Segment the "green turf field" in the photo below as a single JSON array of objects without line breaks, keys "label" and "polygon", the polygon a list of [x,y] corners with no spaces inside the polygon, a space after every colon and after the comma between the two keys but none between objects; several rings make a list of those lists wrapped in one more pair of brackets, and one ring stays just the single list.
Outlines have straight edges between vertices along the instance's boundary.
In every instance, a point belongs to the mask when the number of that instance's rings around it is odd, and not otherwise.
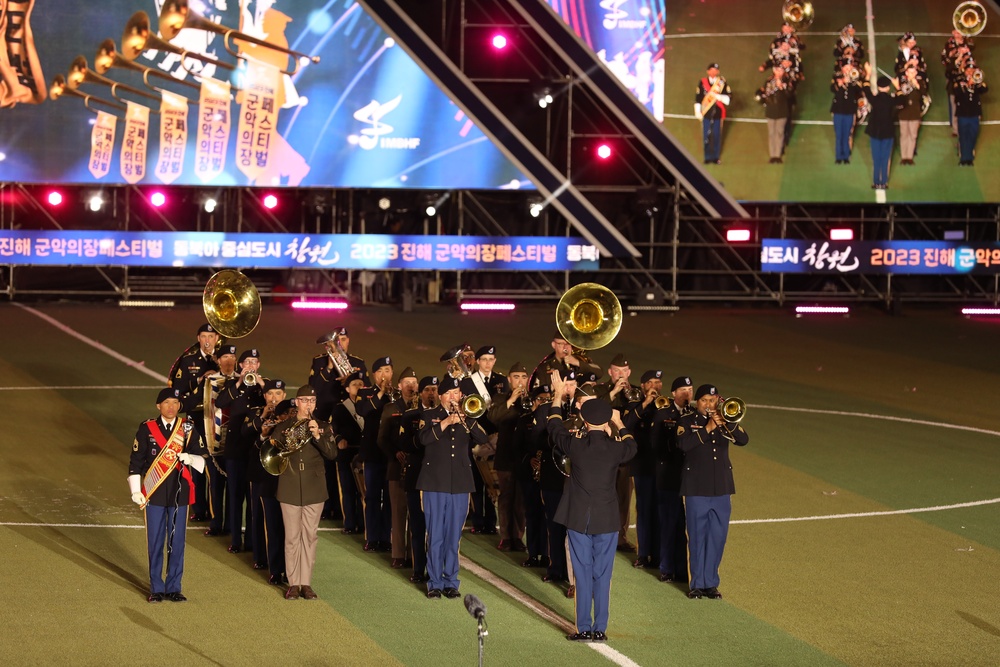
[{"label": "green turf field", "polygon": [[[995,579],[1000,567],[999,509],[996,503],[946,508],[1000,498],[1000,439],[995,418],[1000,392],[995,344],[1000,323],[965,319],[950,311],[905,311],[899,318],[864,310],[848,318],[798,319],[780,310],[685,309],[678,314],[628,318],[616,342],[592,355],[600,363],[625,350],[634,369],[660,368],[670,377],[683,373],[747,400],[750,445],[733,456],[738,493],[722,573],[723,601],[687,600],[682,588],[658,582],[654,571],[633,570],[626,555],[617,556],[608,647],[637,665],[997,665],[1000,648],[1000,616]],[[475,664],[475,622],[457,601],[431,601],[382,555],[365,554],[360,536],[345,536],[324,521],[314,583],[321,600],[288,602],[250,566],[250,554],[227,554],[225,540],[189,532],[184,587],[189,603],[148,605],[143,530],[125,482],[129,445],[138,422],[155,414],[156,380],[108,352],[142,363],[162,376],[202,322],[201,309],[126,311],[103,304],[48,304],[30,306],[68,328],[61,330],[18,305],[3,304],[0,396],[5,408],[0,485],[0,552],[4,553],[3,664],[193,664],[436,665]],[[514,314],[466,317],[445,308],[411,313],[371,308],[336,316],[294,313],[283,305],[265,304],[261,325],[238,346],[261,348],[263,374],[297,385],[305,380],[316,336],[341,323],[353,333],[351,351],[369,359],[391,352],[399,367],[411,364],[420,375],[439,371],[438,355],[460,341],[497,345],[500,370],[519,360],[532,367],[543,356],[553,326],[550,306],[525,307]],[[520,555],[497,552],[494,537],[466,535],[461,552],[478,574],[462,569],[462,593],[475,593],[489,606],[486,665],[611,665],[610,657],[562,638],[573,617],[572,600],[518,564]],[[761,520],[865,514],[872,516],[769,522]],[[103,352],[69,334],[70,330],[103,344]],[[552,610],[556,622],[536,613],[526,602]],[[937,511],[883,514],[924,507]]]},{"label": "green turf field", "polygon": [[[891,73],[900,34],[913,31],[927,61],[933,102],[923,121],[945,125],[924,124],[918,136],[916,166],[900,167],[897,140],[886,199],[890,202],[1000,202],[1000,180],[996,176],[1000,167],[1000,125],[982,125],[974,170],[958,166],[957,138],[952,138],[948,120],[947,95],[940,53],[952,29],[951,16],[957,3],[934,0],[873,0],[876,56],[878,66]],[[693,118],[695,88],[708,62],[718,62],[734,93],[729,118],[764,120],[764,108],[754,101],[754,94],[767,77],[756,69],[766,57],[769,44],[781,25],[780,2],[721,2],[717,0],[680,0],[669,3],[666,27],[666,127],[700,163],[702,156],[701,123]],[[869,144],[863,126],[856,129],[851,165],[834,165],[834,135],[832,125],[797,124],[781,165],[768,164],[766,124],[735,121],[724,123],[722,164],[706,167],[739,201],[875,202]],[[851,21],[869,52],[872,44],[867,33],[865,0],[850,0],[833,3],[814,3],[817,19],[802,35],[807,47],[803,57],[806,79],[799,85],[795,120],[830,122],[832,48],[843,25]],[[1000,70],[1000,18],[986,2],[988,19],[985,31],[975,39],[975,56],[990,85]],[[997,89],[983,96],[984,121],[998,121]],[[671,113],[691,118],[670,118]]]}]

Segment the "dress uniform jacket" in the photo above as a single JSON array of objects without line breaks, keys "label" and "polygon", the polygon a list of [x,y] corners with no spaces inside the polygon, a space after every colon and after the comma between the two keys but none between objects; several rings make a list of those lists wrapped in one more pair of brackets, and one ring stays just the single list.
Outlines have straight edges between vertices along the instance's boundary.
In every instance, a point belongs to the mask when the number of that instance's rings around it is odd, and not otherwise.
[{"label": "dress uniform jacket", "polygon": [[[329,420],[335,407],[348,397],[348,393],[336,370],[328,368],[330,358],[327,353],[313,357],[308,382],[315,390],[317,398],[317,406],[313,417],[325,421]],[[368,385],[367,370],[364,360],[348,354],[348,360],[351,365],[364,373],[366,386]]]},{"label": "dress uniform jacket", "polygon": [[[578,412],[574,404],[565,403],[553,406],[550,402],[539,406],[534,413],[534,422],[529,437],[529,449],[532,457],[541,450],[540,464],[541,468],[540,481],[542,491],[563,492],[565,486],[566,478],[558,469],[555,464],[554,443],[547,428],[548,419],[550,415],[559,415],[573,435],[581,423],[575,421],[578,416]],[[569,452],[561,450],[560,454]]]},{"label": "dress uniform jacket", "polygon": [[377,442],[378,447],[387,462],[387,481],[401,481],[402,467],[396,455],[400,450],[400,443],[403,433],[402,418],[408,407],[402,397],[385,405],[382,411],[379,423]]},{"label": "dress uniform jacket", "polygon": [[[191,492],[190,478],[182,473],[182,465],[177,465],[147,500],[149,504],[166,507],[188,505]],[[139,426],[134,440],[129,465],[129,475],[137,474],[143,479],[160,452],[160,447],[150,430],[148,422],[142,422]],[[184,433],[184,444],[183,451],[196,456],[207,456],[208,452],[203,441],[190,420],[185,420],[181,427]],[[163,427],[161,418],[157,417],[153,428],[158,428],[165,439],[169,439],[171,434]]]},{"label": "dress uniform jacket", "polygon": [[[311,437],[303,447],[287,457],[289,464],[284,472],[278,478],[277,500],[288,505],[304,506],[322,503],[328,499],[324,459],[333,460],[337,458],[338,452],[334,443],[334,433],[330,426],[318,421],[321,437],[317,440]],[[298,420],[294,417],[278,425],[271,434],[271,440],[280,449],[284,448],[288,432]]]},{"label": "dress uniform jacket", "polygon": [[276,494],[278,478],[265,470],[260,458],[261,436],[263,428],[263,423],[261,416],[264,408],[255,408],[247,417],[242,425],[243,439],[249,443],[248,454],[247,480],[260,486],[260,496],[273,498]]},{"label": "dress uniform jacket", "polygon": [[551,410],[547,425],[549,435],[555,446],[568,454],[572,462],[572,471],[556,512],[555,521],[576,532],[594,535],[620,532],[620,520],[616,488],[616,475],[619,466],[632,458],[636,452],[636,442],[627,429],[619,430],[620,442],[602,431],[595,431],[575,436],[568,431],[561,418],[560,409],[556,407]]},{"label": "dress uniform jacket", "polygon": [[171,382],[171,388],[179,390],[186,410],[200,410],[202,405],[201,387],[202,383],[198,380],[208,371],[219,372],[219,365],[213,357],[203,355],[200,348],[196,352],[184,356],[179,360],[176,372]]},{"label": "dress uniform jacket", "polygon": [[228,410],[230,426],[227,431],[222,453],[225,458],[230,459],[244,460],[248,457],[252,444],[252,438],[248,438],[242,428],[246,419],[251,418],[254,410],[264,407],[266,403],[260,385],[246,386],[238,376],[227,381],[220,391],[216,400],[216,408]]},{"label": "dress uniform jacket", "polygon": [[622,417],[622,421],[633,435],[636,442],[637,450],[630,463],[630,474],[647,475],[654,471],[656,461],[651,430],[652,422],[656,409],[653,401],[644,407],[640,401],[628,403]]},{"label": "dress uniform jacket", "polygon": [[446,409],[440,406],[424,412],[419,433],[419,444],[425,451],[416,487],[423,491],[457,494],[474,492],[475,488],[470,451],[472,444],[483,444],[487,442],[488,436],[477,420],[467,419],[468,431],[459,423],[442,430],[438,422],[448,418]]},{"label": "dress uniform jacket", "polygon": [[656,411],[653,417],[650,436],[653,446],[656,463],[656,486],[659,491],[672,491],[675,495],[679,492],[681,485],[681,476],[684,460],[684,454],[679,448],[677,441],[677,426],[681,418],[691,412],[687,405],[681,411],[674,402],[667,406]]},{"label": "dress uniform jacket", "polygon": [[509,391],[494,397],[493,403],[487,414],[487,418],[497,428],[497,438],[496,451],[494,455],[494,470],[498,472],[514,472],[518,459],[517,444],[515,440],[518,419],[522,412],[517,402],[510,408],[507,404],[513,392]]},{"label": "dress uniform jacket", "polygon": [[735,493],[734,480],[729,455],[730,440],[723,436],[723,429],[731,430],[730,434],[735,440],[736,445],[745,446],[749,439],[745,430],[739,425],[719,427],[709,433],[704,430],[709,418],[696,412],[681,418],[677,428],[677,436],[678,446],[685,454],[681,483],[681,494],[685,496],[713,496],[730,495]]},{"label": "dress uniform jacket", "polygon": [[362,430],[361,447],[362,461],[366,462],[387,464],[386,456],[379,447],[378,440],[383,409],[389,402],[386,394],[379,398],[376,390],[366,390],[365,395],[357,402],[356,407],[358,414],[365,420],[365,425]]}]

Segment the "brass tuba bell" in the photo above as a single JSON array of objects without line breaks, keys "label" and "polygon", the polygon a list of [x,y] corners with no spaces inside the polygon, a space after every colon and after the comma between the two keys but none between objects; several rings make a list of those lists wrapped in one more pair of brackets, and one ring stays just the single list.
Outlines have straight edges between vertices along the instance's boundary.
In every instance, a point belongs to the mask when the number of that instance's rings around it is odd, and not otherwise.
[{"label": "brass tuba bell", "polygon": [[556,308],[556,326],[562,338],[575,347],[584,350],[598,349],[607,345],[617,336],[622,324],[622,308],[618,299],[610,289],[602,285],[594,283],[581,283],[568,290],[559,301]]},{"label": "brass tuba bell", "polygon": [[288,70],[282,70],[283,73],[291,75],[297,71],[300,63],[305,62],[320,63],[320,57],[292,50],[221,25],[211,21],[190,9],[188,0],[167,0],[163,3],[159,19],[159,32],[166,41],[174,39],[182,29],[193,29],[206,31],[222,35],[224,48],[235,58],[243,57],[230,45],[230,38],[288,54],[296,59],[296,66]]},{"label": "brass tuba bell", "polygon": [[805,30],[811,25],[815,17],[814,9],[811,2],[800,2],[797,0],[785,0],[782,6],[782,19],[796,30]]},{"label": "brass tuba bell", "polygon": [[208,322],[220,335],[229,338],[241,338],[253,331],[259,321],[261,312],[261,303],[258,291],[250,279],[244,274],[236,270],[225,269],[214,274],[206,284],[203,294],[203,309]]},{"label": "brass tuba bell", "polygon": [[966,37],[970,37],[975,36],[981,33],[985,27],[987,20],[987,14],[984,6],[980,3],[973,0],[960,3],[956,8],[953,14],[953,25],[956,30]]}]

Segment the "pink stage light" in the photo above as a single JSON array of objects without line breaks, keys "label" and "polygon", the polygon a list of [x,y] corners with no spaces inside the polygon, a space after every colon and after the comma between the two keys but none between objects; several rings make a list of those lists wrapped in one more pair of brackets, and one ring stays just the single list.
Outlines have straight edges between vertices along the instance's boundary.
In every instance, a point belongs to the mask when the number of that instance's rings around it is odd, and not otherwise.
[{"label": "pink stage light", "polygon": [[341,301],[292,301],[291,305],[293,309],[300,310],[346,310],[348,307],[348,303]]},{"label": "pink stage light", "polygon": [[462,311],[511,311],[515,310],[515,304],[508,302],[463,302],[460,307]]},{"label": "pink stage light", "polygon": [[612,151],[611,147],[607,144],[600,144],[597,149],[596,153],[599,158],[603,160],[607,159],[612,156]]},{"label": "pink stage light", "polygon": [[751,236],[751,231],[748,229],[730,229],[726,231],[726,238],[728,242],[746,242],[750,240]]},{"label": "pink stage light", "polygon": [[850,311],[849,307],[843,306],[797,306],[795,310],[797,315],[808,314],[849,314]]},{"label": "pink stage light", "polygon": [[264,206],[268,209],[274,209],[278,204],[278,198],[273,194],[269,194],[264,197],[262,201]]},{"label": "pink stage light", "polygon": [[494,48],[498,50],[502,50],[507,47],[508,43],[506,36],[500,33],[496,33],[491,39],[491,43]]},{"label": "pink stage light", "polygon": [[1000,316],[1000,308],[963,307],[961,310],[962,315],[969,316],[989,316],[993,317]]},{"label": "pink stage light", "polygon": [[63,196],[61,192],[53,190],[49,192],[47,196],[47,200],[48,204],[54,207],[59,206],[63,203]]},{"label": "pink stage light", "polygon": [[829,236],[830,240],[839,241],[848,241],[854,239],[854,233],[853,229],[843,228],[835,228],[830,230]]},{"label": "pink stage light", "polygon": [[150,201],[153,206],[158,208],[163,206],[166,202],[166,198],[165,193],[158,191],[152,193],[150,197]]}]

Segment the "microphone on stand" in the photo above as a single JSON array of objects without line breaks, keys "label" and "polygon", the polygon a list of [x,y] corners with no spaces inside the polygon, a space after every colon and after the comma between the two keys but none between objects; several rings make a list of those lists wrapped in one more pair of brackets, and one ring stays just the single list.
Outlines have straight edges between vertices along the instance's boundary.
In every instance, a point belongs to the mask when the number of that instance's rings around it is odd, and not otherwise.
[{"label": "microphone on stand", "polygon": [[470,615],[478,620],[482,620],[486,616],[487,609],[485,605],[478,597],[473,594],[467,594],[464,599],[464,604]]}]

